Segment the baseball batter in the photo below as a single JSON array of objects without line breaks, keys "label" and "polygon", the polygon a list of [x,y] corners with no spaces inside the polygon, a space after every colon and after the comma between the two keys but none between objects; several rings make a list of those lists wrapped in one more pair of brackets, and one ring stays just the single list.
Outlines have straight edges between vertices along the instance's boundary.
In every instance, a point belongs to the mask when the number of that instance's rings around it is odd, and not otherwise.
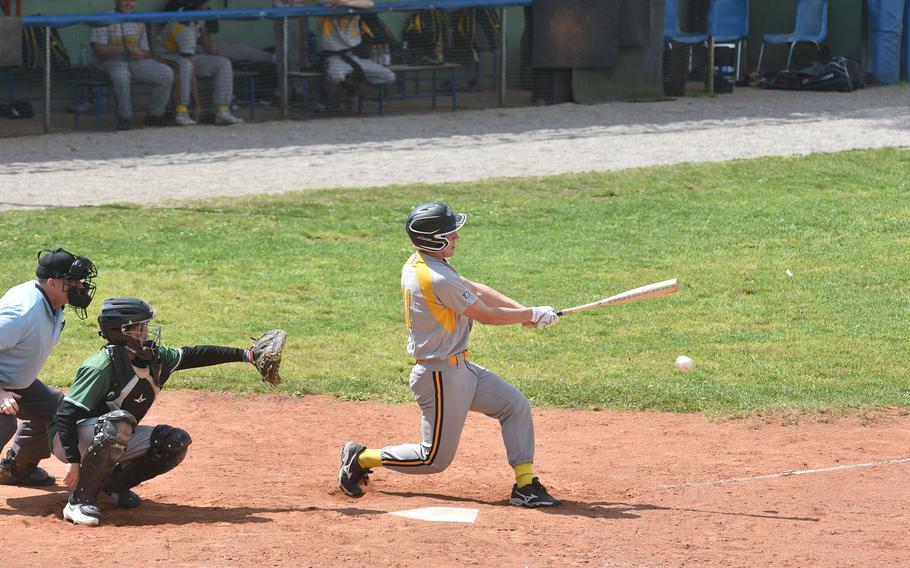
[{"label": "baseball batter", "polygon": [[347,441],[342,450],[339,483],[345,494],[360,497],[372,468],[382,467],[403,473],[430,474],[444,471],[453,460],[468,411],[479,412],[499,420],[508,458],[517,479],[508,502],[516,506],[537,507],[558,505],[559,501],[550,495],[534,474],[533,465],[535,441],[530,404],[523,394],[495,373],[470,361],[467,345],[474,320],[490,325],[522,324],[531,329],[557,323],[559,317],[551,306],[527,308],[490,287],[464,278],[447,262],[455,253],[460,230],[467,215],[454,213],[445,203],[434,201],[415,206],[407,219],[406,230],[417,250],[403,266],[401,280],[405,321],[408,331],[407,353],[417,359],[410,376],[410,386],[422,413],[422,442],[372,449]]}]

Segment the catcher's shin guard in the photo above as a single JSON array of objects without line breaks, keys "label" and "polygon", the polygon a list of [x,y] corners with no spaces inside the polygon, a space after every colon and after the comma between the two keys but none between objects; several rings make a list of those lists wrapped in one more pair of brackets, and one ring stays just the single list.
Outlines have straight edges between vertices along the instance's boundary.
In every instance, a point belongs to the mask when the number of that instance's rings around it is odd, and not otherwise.
[{"label": "catcher's shin guard", "polygon": [[103,485],[126,450],[128,442],[134,433],[137,422],[134,416],[128,412],[121,410],[116,410],[100,417],[95,427],[95,435],[81,463],[78,484],[70,499],[73,504],[95,505]]},{"label": "catcher's shin guard", "polygon": [[144,456],[117,466],[104,486],[104,491],[110,493],[123,493],[141,483],[171,470],[182,462],[192,441],[190,435],[184,430],[166,425],[159,425],[154,428],[150,437],[150,448]]}]

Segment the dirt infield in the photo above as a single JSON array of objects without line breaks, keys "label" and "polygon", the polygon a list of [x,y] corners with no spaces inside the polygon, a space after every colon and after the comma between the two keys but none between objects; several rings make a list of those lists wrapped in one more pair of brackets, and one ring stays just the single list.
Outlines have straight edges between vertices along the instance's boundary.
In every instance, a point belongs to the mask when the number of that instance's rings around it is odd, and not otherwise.
[{"label": "dirt infield", "polygon": [[[325,397],[244,396],[187,391],[166,392],[144,422],[180,425],[195,439],[187,459],[177,469],[138,488],[146,502],[133,511],[106,509],[102,527],[77,527],[61,520],[65,489],[0,488],[0,520],[4,566],[110,566],[116,556],[135,566],[637,566],[907,566],[910,556],[905,524],[910,503],[910,414],[887,412],[870,418],[802,419],[794,425],[780,417],[714,422],[698,415],[592,412],[535,409],[538,472],[564,506],[548,510],[523,510],[505,503],[512,480],[496,422],[472,413],[452,468],[436,476],[412,476],[377,470],[365,496],[356,500],[341,494],[336,479],[340,446],[350,438],[372,446],[414,440],[419,428],[416,406],[341,401]],[[432,506],[478,508],[474,524],[428,522],[389,516],[389,512]],[[62,477],[63,464],[48,459],[49,470]]]}]

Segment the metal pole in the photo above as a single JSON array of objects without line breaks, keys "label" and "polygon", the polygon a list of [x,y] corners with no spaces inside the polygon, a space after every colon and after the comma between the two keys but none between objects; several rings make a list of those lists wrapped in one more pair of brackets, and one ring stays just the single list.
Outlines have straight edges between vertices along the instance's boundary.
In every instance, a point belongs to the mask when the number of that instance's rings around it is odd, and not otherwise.
[{"label": "metal pole", "polygon": [[282,51],[283,55],[282,64],[282,80],[281,91],[283,119],[287,120],[289,115],[288,94],[288,21],[288,17],[282,18]]},{"label": "metal pole", "polygon": [[708,49],[706,67],[707,65],[707,70],[705,78],[705,90],[709,93],[714,93],[714,82],[715,40],[714,35],[708,38]]},{"label": "metal pole", "polygon": [[46,26],[45,29],[45,111],[44,132],[47,133],[50,129],[50,116],[51,72],[51,30],[50,26]]},{"label": "metal pole", "polygon": [[505,106],[506,86],[506,64],[507,60],[506,37],[506,9],[504,6],[500,11],[501,30],[500,31],[500,67],[499,90],[499,107]]}]

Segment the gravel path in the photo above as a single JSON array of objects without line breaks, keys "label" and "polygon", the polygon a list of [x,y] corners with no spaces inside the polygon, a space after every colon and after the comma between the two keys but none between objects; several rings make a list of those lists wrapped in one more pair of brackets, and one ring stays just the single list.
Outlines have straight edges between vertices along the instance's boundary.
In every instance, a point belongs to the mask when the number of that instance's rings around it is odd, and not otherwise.
[{"label": "gravel path", "polygon": [[278,192],[333,187],[371,187],[395,183],[465,181],[489,178],[619,169],[682,162],[709,161],[890,146],[910,146],[910,89],[898,86],[849,93],[796,93],[743,88],[728,96],[683,98],[665,102],[513,108],[415,115],[266,123],[225,128],[204,126],[182,129],[143,129],[125,133],[73,133],[0,139],[0,210],[54,206],[94,205],[119,202],[157,203],[165,199]]}]

